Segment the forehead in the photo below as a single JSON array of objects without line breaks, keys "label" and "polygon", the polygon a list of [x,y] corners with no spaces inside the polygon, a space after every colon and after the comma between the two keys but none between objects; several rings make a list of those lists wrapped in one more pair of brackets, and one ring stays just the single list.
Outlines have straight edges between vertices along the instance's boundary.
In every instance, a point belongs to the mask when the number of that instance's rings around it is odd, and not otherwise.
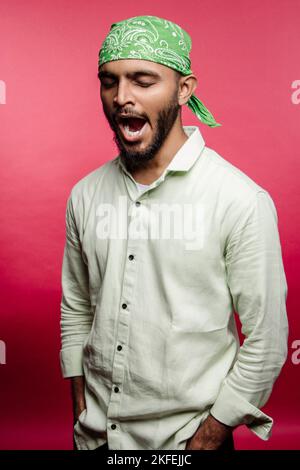
[{"label": "forehead", "polygon": [[138,59],[122,59],[118,60],[107,62],[99,67],[99,72],[107,72],[113,74],[117,76],[137,74],[152,74],[157,76],[157,78],[169,78],[171,79],[174,75],[175,71],[169,67],[158,63],[146,60]]}]

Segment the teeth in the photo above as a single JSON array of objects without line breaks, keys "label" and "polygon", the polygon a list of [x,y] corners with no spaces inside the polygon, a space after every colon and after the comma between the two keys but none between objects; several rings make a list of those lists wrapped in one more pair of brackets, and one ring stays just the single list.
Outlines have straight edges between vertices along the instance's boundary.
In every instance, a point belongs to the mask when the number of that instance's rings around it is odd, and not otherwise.
[{"label": "teeth", "polygon": [[131,131],[129,128],[129,126],[124,126],[124,128],[127,134],[131,136],[136,136],[140,134],[142,130],[142,129],[135,131]]}]

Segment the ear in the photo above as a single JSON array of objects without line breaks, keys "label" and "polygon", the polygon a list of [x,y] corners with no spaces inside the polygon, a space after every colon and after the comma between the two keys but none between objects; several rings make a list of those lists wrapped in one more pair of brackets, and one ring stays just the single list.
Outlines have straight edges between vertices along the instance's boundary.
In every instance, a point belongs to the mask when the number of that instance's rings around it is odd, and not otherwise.
[{"label": "ear", "polygon": [[179,81],[178,94],[178,105],[182,105],[186,104],[194,92],[197,86],[197,79],[195,75],[191,74],[191,75],[181,77]]}]

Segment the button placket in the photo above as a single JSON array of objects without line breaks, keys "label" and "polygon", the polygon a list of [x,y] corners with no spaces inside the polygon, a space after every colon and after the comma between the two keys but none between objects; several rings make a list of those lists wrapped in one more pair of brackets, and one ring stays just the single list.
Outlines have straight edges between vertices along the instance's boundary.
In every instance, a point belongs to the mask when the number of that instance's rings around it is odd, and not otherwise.
[{"label": "button placket", "polygon": [[[112,386],[107,413],[108,424],[107,431],[110,436],[110,442],[118,449],[120,434],[122,431],[118,424],[124,377],[126,356],[128,352],[128,348],[129,328],[131,316],[131,303],[134,296],[134,289],[136,284],[136,280],[138,265],[137,261],[141,247],[138,240],[133,236],[130,239],[130,230],[128,230],[128,237],[124,271],[120,306],[116,342],[116,348],[112,366]],[[142,202],[136,201],[131,203],[129,210],[139,206]],[[111,427],[113,423],[116,427]]]}]

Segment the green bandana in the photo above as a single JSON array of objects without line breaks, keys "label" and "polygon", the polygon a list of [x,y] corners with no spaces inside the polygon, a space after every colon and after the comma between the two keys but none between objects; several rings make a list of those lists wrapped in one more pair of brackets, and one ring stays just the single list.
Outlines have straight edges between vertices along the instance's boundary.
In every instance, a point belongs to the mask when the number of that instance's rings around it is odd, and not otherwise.
[{"label": "green bandana", "polygon": [[[169,67],[179,72],[183,75],[189,75],[193,72],[190,67],[191,63],[189,56],[192,44],[190,36],[178,25],[168,20],[153,16],[137,16],[112,24],[109,32],[103,43],[99,53],[98,67],[106,62],[123,59],[139,59],[152,61]],[[188,106],[197,117],[204,123],[211,127],[215,127],[220,126],[202,102],[193,94],[187,103]]]}]

